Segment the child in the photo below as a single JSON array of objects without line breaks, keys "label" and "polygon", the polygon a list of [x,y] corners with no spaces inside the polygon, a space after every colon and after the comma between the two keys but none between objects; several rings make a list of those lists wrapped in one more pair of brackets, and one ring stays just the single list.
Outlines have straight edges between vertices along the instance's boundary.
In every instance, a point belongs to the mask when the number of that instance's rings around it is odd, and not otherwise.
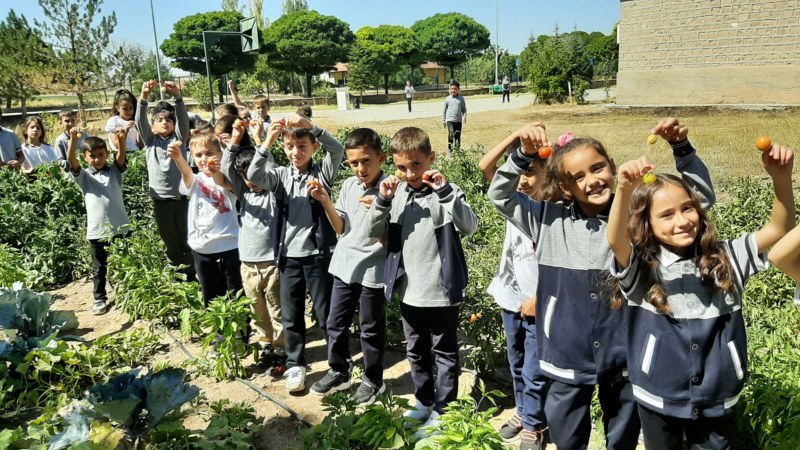
[{"label": "child", "polygon": [[[273,194],[254,185],[246,176],[255,153],[255,148],[251,145],[241,145],[244,135],[243,128],[235,128],[229,116],[216,121],[217,133],[232,135],[229,150],[223,152],[221,170],[240,202],[240,219],[241,227],[238,244],[241,267],[241,276],[245,294],[252,300],[253,324],[260,336],[258,340],[261,349],[257,366],[268,370],[275,376],[282,375],[286,370],[286,357],[283,350],[284,342],[280,303],[280,275],[275,259],[271,237],[274,226],[275,212],[275,200]],[[270,130],[265,148],[269,151],[282,130],[282,124],[276,123]],[[256,128],[256,136],[261,135],[260,122]],[[264,168],[271,168],[275,164],[269,161]]]},{"label": "child", "polygon": [[608,240],[614,254],[613,270],[627,303],[625,307],[628,369],[634,397],[638,403],[646,448],[681,450],[685,448],[728,449],[736,433],[733,407],[737,402],[747,374],[747,350],[745,326],[742,314],[742,295],[748,279],[767,268],[766,251],[795,225],[791,178],[793,161],[792,150],[774,143],[770,151],[762,153],[762,161],[774,184],[775,198],[770,222],[759,230],[728,241],[717,241],[715,228],[701,207],[700,200],[685,181],[671,175],[649,173],[650,183],[642,183],[643,176],[655,168],[644,157],[624,164],[619,168],[618,184],[607,227]]},{"label": "child", "polygon": [[[544,400],[547,390],[548,380],[540,371],[536,346],[535,311],[538,270],[533,242],[507,221],[500,266],[488,289],[500,308],[507,341],[507,351],[513,383],[516,414],[503,425],[499,432],[504,442],[511,442],[521,433],[520,450],[543,449],[545,445],[543,433],[547,426],[544,411]],[[542,200],[542,189],[546,173],[546,159],[536,157],[531,162],[527,172],[520,176],[518,188],[519,192],[536,200]],[[513,133],[489,152],[478,163],[487,180],[491,182],[497,169],[497,163],[508,150],[519,148],[519,133]]]},{"label": "child", "polygon": [[70,139],[66,156],[70,169],[69,174],[78,185],[83,193],[87,215],[87,239],[89,240],[92,259],[93,291],[94,301],[92,312],[96,315],[104,314],[107,310],[106,278],[107,272],[107,246],[110,240],[122,237],[128,233],[129,220],[124,206],[122,194],[122,183],[126,169],[126,135],[130,127],[123,127],[117,131],[120,146],[112,165],[107,164],[109,152],[104,141],[97,137],[87,137],[83,142],[82,150],[84,159],[88,165],[87,170],[81,167],[76,155],[77,144],[81,135],[76,126],[70,130]]},{"label": "child", "polygon": [[328,337],[328,361],[330,369],[324,377],[312,385],[311,392],[322,396],[350,388],[351,357],[349,346],[349,329],[358,304],[361,335],[360,339],[365,369],[361,383],[353,398],[360,405],[369,405],[386,389],[383,380],[383,357],[385,338],[385,302],[383,292],[383,270],[386,257],[386,248],[380,238],[368,236],[368,211],[378,191],[378,184],[386,178],[380,167],[387,157],[383,152],[380,135],[372,129],[358,128],[350,133],[345,142],[347,161],[355,175],[343,182],[335,208],[326,191],[320,187],[312,186],[310,192],[311,196],[322,204],[334,230],[341,236],[333,255],[329,271],[334,277],[333,290],[327,325]]},{"label": "child", "polygon": [[[22,151],[21,145],[17,136],[12,130],[0,126],[0,167],[8,167],[14,169],[20,169],[24,161],[24,155]],[[2,109],[0,109],[0,123],[2,120]]]},{"label": "child", "polygon": [[[384,271],[385,297],[388,302],[396,289],[401,301],[401,312],[416,400],[414,409],[406,412],[406,416],[425,423],[421,428],[438,425],[438,418],[448,404],[457,398],[459,369],[457,333],[460,307],[464,300],[468,274],[460,237],[477,231],[478,219],[467,202],[464,194],[458,186],[447,183],[444,175],[431,167],[435,159],[428,135],[419,128],[407,127],[398,131],[391,140],[391,151],[398,171],[403,173],[405,182],[393,175],[380,182],[379,194],[369,211],[370,237],[380,237],[388,233],[387,258]],[[438,376],[434,382],[433,371],[434,362],[438,370]]]},{"label": "child", "polygon": [[404,91],[408,106],[408,113],[412,112],[412,105],[413,95],[415,91],[414,87],[411,85],[411,81],[410,80],[406,80],[406,86],[404,87]]},{"label": "child", "polygon": [[501,84],[502,88],[502,102],[500,103],[505,103],[506,99],[510,104],[510,81],[508,77],[509,76],[504,76],[504,77]]},{"label": "child", "polygon": [[[246,174],[252,183],[268,191],[274,192],[276,204],[276,224],[272,234],[275,256],[278,260],[280,273],[281,312],[288,369],[286,373],[286,390],[291,393],[305,390],[306,366],[305,352],[306,332],[304,308],[307,286],[317,315],[321,332],[327,341],[326,328],[333,278],[328,272],[331,254],[336,242],[336,235],[325,215],[322,205],[308,195],[309,188],[318,183],[330,193],[345,152],[342,146],[334,137],[305,118],[295,114],[285,121],[284,148],[292,167],[275,167],[265,170],[270,160],[269,149],[262,147],[258,150]],[[327,153],[321,164],[310,161],[319,146],[321,142]]]},{"label": "child", "polygon": [[25,122],[23,134],[25,142],[22,146],[22,150],[24,157],[23,172],[30,173],[34,171],[39,165],[54,162],[58,159],[53,149],[45,142],[46,138],[46,132],[42,119],[38,116],[30,116]]},{"label": "child", "polygon": [[467,115],[467,109],[464,97],[459,95],[460,91],[460,84],[455,80],[451,80],[449,86],[449,95],[445,99],[443,113],[443,122],[445,127],[448,131],[448,158],[453,150],[454,143],[457,148],[460,148],[462,127],[466,123]]},{"label": "child", "polygon": [[[80,121],[76,111],[67,109],[59,112],[60,122],[63,128],[63,133],[60,133],[56,138],[53,144],[56,155],[59,160],[67,161],[67,153],[71,136],[70,132],[72,128],[79,127]],[[77,146],[78,147],[82,148],[84,140],[88,137],[87,133],[80,131]]]},{"label": "child", "polygon": [[192,137],[191,152],[200,172],[195,176],[183,155],[183,145],[174,141],[169,144],[167,154],[174,162],[181,174],[180,193],[189,197],[188,221],[188,243],[192,250],[196,274],[201,287],[205,306],[216,297],[227,295],[231,291],[235,292],[242,288],[238,247],[239,225],[235,207],[236,199],[220,170],[222,151],[220,143],[212,133],[201,133]]},{"label": "child", "polygon": [[[116,91],[112,108],[112,114],[107,121],[104,129],[108,134],[108,141],[113,149],[116,150],[118,146],[118,142],[116,130],[122,128],[128,127],[128,125],[133,123],[136,110],[137,101],[133,93],[126,89],[120,89]],[[138,133],[135,128],[129,128],[127,135],[126,149],[132,150],[141,149],[143,145],[138,138]]]},{"label": "child", "polygon": [[[147,116],[148,98],[152,90],[157,84],[155,80],[143,81],[138,108],[135,114],[136,128],[145,147],[150,192],[154,205],[154,214],[159,233],[166,247],[167,257],[174,266],[183,265],[188,280],[194,280],[195,274],[192,251],[187,242],[189,205],[189,199],[179,191],[182,175],[173,158],[169,157],[167,153],[169,144],[176,141],[186,142],[189,137],[188,117],[185,105],[176,85],[170,82],[163,82],[162,86],[169,90],[175,100],[175,113],[166,108],[155,108],[152,118],[152,126]],[[182,157],[186,159],[186,145],[180,145]]]},{"label": "child", "polygon": [[[607,281],[612,255],[604,233],[614,185],[614,163],[601,143],[591,138],[574,138],[569,134],[561,137],[549,163],[548,185],[557,187],[572,200],[568,203],[533,200],[516,192],[519,178],[528,168],[538,148],[550,144],[543,126],[529,126],[519,131],[522,145],[498,170],[490,186],[489,197],[500,212],[535,244],[539,269],[536,310],[537,349],[542,373],[552,380],[545,401],[545,412],[552,440],[559,449],[587,448],[589,442],[591,398],[598,384],[607,448],[632,450],[636,447],[640,428],[636,404],[627,378],[623,317],[621,309],[610,307],[611,289]],[[712,203],[714,196],[708,172],[687,139],[689,129],[672,117],[661,121],[652,131],[671,143],[678,170]]]}]

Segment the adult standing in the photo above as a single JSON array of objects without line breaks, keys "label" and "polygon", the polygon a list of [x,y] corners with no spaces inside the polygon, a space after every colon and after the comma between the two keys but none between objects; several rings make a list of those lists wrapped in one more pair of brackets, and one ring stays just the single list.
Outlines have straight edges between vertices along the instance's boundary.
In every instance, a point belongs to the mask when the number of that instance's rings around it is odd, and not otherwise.
[{"label": "adult standing", "polygon": [[503,80],[502,81],[502,103],[506,103],[505,102],[507,99],[510,103],[510,81],[508,77],[509,76],[504,76]]},{"label": "adult standing", "polygon": [[460,91],[460,84],[454,79],[450,81],[449,90],[449,94],[446,98],[444,103],[443,118],[444,125],[448,132],[448,158],[452,151],[453,147],[460,148],[462,127],[466,122],[467,110],[466,103],[463,97],[459,95]]},{"label": "adult standing", "polygon": [[[16,134],[12,130],[0,127],[0,167],[8,166],[13,169],[19,169],[24,161],[24,156],[22,151],[21,144]],[[0,108],[0,123],[2,120],[2,111]]]},{"label": "adult standing", "polygon": [[413,94],[415,91],[414,87],[411,84],[410,80],[406,80],[406,85],[404,91],[405,91],[405,95],[408,105],[408,112],[412,112],[412,107],[411,107],[413,96]]}]

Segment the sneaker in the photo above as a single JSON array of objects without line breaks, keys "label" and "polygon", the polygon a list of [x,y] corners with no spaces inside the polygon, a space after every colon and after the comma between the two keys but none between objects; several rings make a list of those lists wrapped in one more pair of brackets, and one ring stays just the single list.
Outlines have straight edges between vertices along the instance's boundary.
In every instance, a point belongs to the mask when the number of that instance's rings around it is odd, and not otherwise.
[{"label": "sneaker", "polygon": [[349,374],[343,374],[330,369],[323,378],[313,384],[310,390],[313,394],[322,396],[327,395],[350,388],[351,382]]},{"label": "sneaker", "polygon": [[287,392],[291,393],[304,391],[305,387],[306,369],[307,368],[299,366],[289,368],[286,372],[286,381],[285,385]]},{"label": "sneaker", "polygon": [[92,309],[92,313],[95,315],[101,315],[106,313],[107,311],[107,305],[105,300],[99,299],[95,299],[94,302]]},{"label": "sneaker", "polygon": [[433,410],[430,414],[428,418],[419,428],[415,434],[415,436],[418,440],[440,434],[442,433],[439,429],[441,422],[439,419],[440,415],[437,411]]},{"label": "sneaker", "polygon": [[523,430],[521,433],[521,439],[519,447],[519,450],[544,450],[546,447],[545,437],[544,434],[545,434],[544,430],[530,431],[532,430]]},{"label": "sneaker", "polygon": [[499,431],[499,434],[504,442],[511,442],[515,440],[519,435],[522,431],[523,427],[519,416],[515,414],[506,423],[502,425]]},{"label": "sneaker", "polygon": [[431,415],[433,410],[433,405],[425,406],[418,399],[414,408],[405,412],[402,416],[413,419],[421,423],[427,421]]},{"label": "sneaker", "polygon": [[367,406],[375,402],[378,396],[379,395],[384,393],[386,389],[385,383],[381,382],[380,386],[377,386],[366,379],[362,379],[361,383],[355,394],[351,397],[360,406]]}]

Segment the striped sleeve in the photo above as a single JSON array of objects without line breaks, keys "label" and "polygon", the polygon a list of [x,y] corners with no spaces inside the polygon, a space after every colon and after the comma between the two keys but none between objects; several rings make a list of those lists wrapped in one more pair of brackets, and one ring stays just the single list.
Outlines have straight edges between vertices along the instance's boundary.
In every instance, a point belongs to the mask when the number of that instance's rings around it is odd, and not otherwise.
[{"label": "striped sleeve", "polygon": [[613,259],[612,266],[610,271],[612,276],[619,280],[621,290],[624,296],[630,301],[638,303],[643,302],[642,285],[642,280],[643,272],[640,260],[635,251],[631,251],[629,262],[626,268],[621,269],[615,258]]},{"label": "striped sleeve", "polygon": [[736,239],[725,241],[724,245],[728,251],[734,270],[734,276],[736,277],[738,285],[743,288],[749,278],[767,269],[769,265],[766,252],[759,254],[757,242],[753,233],[748,233]]}]

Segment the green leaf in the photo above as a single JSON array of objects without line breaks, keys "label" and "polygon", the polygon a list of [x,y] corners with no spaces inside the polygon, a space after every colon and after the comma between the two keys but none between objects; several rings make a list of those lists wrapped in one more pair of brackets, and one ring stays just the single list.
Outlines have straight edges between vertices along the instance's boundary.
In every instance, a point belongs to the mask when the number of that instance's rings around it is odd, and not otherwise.
[{"label": "green leaf", "polygon": [[185,403],[190,401],[199,395],[199,389],[195,386],[183,383],[185,372],[181,369],[169,368],[153,374],[146,386],[147,395],[146,400],[146,408],[149,412],[148,419],[148,423],[152,427],[158,424],[168,413],[179,408]]}]

